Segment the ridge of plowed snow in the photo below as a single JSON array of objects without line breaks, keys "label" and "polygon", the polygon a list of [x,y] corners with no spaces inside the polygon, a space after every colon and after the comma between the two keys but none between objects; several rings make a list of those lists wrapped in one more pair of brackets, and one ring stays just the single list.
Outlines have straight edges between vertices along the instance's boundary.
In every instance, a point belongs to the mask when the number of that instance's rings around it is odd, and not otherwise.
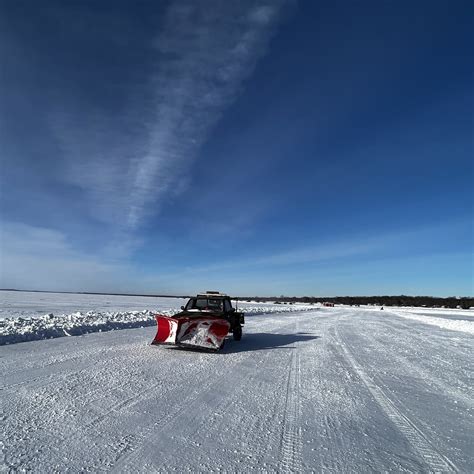
[{"label": "ridge of plowed snow", "polygon": [[462,320],[445,319],[440,317],[423,315],[418,314],[410,312],[400,311],[402,310],[392,311],[393,310],[389,311],[396,315],[404,318],[418,321],[423,323],[440,327],[440,328],[463,332],[471,334],[474,334],[474,321]]},{"label": "ridge of plowed snow", "polygon": [[[400,307],[385,307],[385,314],[393,314],[400,317],[417,321],[422,323],[439,327],[445,329],[462,332],[470,334],[474,334],[474,312],[471,310],[463,310],[437,309],[418,307],[412,307],[408,308]],[[380,311],[379,307],[364,307],[363,311]]]}]

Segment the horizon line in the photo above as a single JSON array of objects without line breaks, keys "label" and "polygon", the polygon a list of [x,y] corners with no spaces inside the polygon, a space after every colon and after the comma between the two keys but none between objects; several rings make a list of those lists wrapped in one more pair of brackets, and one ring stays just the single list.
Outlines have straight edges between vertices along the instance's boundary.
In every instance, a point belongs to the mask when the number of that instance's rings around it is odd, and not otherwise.
[{"label": "horizon line", "polygon": [[[273,295],[267,296],[259,295],[247,296],[232,296],[233,299],[241,298],[240,299],[263,298],[279,300],[277,299],[301,299],[305,298],[320,299],[349,298],[363,298],[402,297],[415,298],[450,299],[474,299],[474,296],[444,296],[422,295],[394,294],[382,294],[378,295],[347,295],[325,296],[289,296],[283,295],[277,296]],[[177,295],[155,294],[125,293],[111,293],[103,292],[81,291],[67,291],[45,290],[19,289],[13,288],[0,288],[0,291],[31,292],[44,293],[69,294],[103,295],[108,296],[124,296],[174,298],[188,298],[194,295]]]}]

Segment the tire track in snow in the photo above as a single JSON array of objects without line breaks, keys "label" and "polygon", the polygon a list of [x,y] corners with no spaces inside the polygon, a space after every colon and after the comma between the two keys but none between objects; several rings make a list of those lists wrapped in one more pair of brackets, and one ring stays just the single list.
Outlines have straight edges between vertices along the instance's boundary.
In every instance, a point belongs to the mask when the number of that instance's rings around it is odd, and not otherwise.
[{"label": "tire track in snow", "polygon": [[[417,342],[416,346],[425,347],[431,342],[427,339],[426,335],[413,328],[414,327],[404,320],[400,318],[396,323],[392,320],[384,320],[384,323],[396,330],[400,330],[400,325]],[[450,358],[436,353],[436,351],[432,351],[430,355],[430,360],[436,362],[436,367],[444,373],[442,374],[452,374],[453,370],[457,365],[450,362]],[[472,386],[463,382],[461,377],[457,377],[452,382],[457,384],[459,388],[462,388],[462,392],[459,391],[460,397],[466,399],[467,397],[470,401],[471,406],[472,404],[472,397],[468,397],[472,390]],[[449,384],[446,384],[451,391]]]},{"label": "tire track in snow", "polygon": [[[213,432],[219,432],[223,424],[231,439],[238,442],[238,451],[236,447],[237,443],[233,447],[234,453],[245,458],[245,466],[249,468],[250,464],[257,467],[263,462],[263,457],[268,446],[268,440],[271,432],[265,433],[256,428],[261,417],[247,412],[246,405],[242,406],[240,402],[245,396],[253,391],[256,386],[266,384],[261,381],[263,375],[267,370],[267,363],[272,358],[271,351],[265,351],[258,361],[251,358],[245,359],[245,365],[251,362],[245,372],[241,369],[237,372],[240,376],[237,383],[234,376],[233,381],[234,385],[223,384],[216,392],[217,403],[212,408],[213,415],[209,416],[208,412],[199,411],[192,424],[187,422],[179,415],[168,425],[167,429],[173,426],[181,427],[179,438],[188,445],[195,440],[201,440],[200,447],[204,444],[207,439],[212,439]],[[193,465],[188,467],[180,465],[179,469],[192,471],[198,462],[203,470],[205,462],[199,460],[199,450],[193,461]],[[176,459],[182,448],[176,443],[174,449],[167,450],[167,455],[172,459]],[[227,414],[232,410],[238,410],[237,423],[231,423]],[[240,440],[242,433],[245,433],[245,438]],[[250,449],[245,449],[242,442]],[[151,466],[152,460],[147,459]],[[245,366],[242,362],[239,367]]]},{"label": "tire track in snow", "polygon": [[[81,426],[73,433],[69,436],[61,439],[60,443],[61,445],[72,442],[74,444],[80,438],[93,432],[100,435],[100,425],[105,422],[111,417],[118,416],[125,411],[141,403],[148,398],[149,394],[156,394],[161,397],[167,396],[169,393],[157,392],[158,388],[163,386],[162,380],[150,385],[145,389],[140,391],[139,395],[133,390],[131,395],[112,404],[104,411],[85,424]],[[130,383],[127,379],[127,381],[110,386],[108,392],[101,397],[92,401],[95,403],[100,400],[106,398],[109,394],[111,390],[116,390],[125,387],[130,387]],[[126,442],[126,447],[120,451],[125,451],[132,448],[132,446],[136,444],[137,434],[130,434],[123,438]],[[200,369],[193,373],[199,379],[206,369],[205,365],[201,365]],[[175,384],[168,391],[179,389]]]},{"label": "tire track in snow", "polygon": [[[453,390],[451,386],[429,373],[421,367],[412,363],[405,357],[401,355],[395,350],[391,352],[391,359],[396,361],[398,366],[404,367],[408,367],[407,373],[413,374],[417,375],[421,382],[425,385],[429,387],[428,380],[442,393],[445,393],[451,396],[452,398],[460,401],[470,409],[474,409],[474,402],[472,398],[457,390]],[[364,338],[369,344],[373,345],[378,352],[382,354],[386,351],[383,346],[374,336],[370,338],[366,335],[362,333],[359,335]]]},{"label": "tire track in snow", "polygon": [[[248,361],[252,361],[252,367],[256,366],[254,353],[250,351],[240,358],[231,359],[225,366],[221,366],[218,371],[214,372],[214,377],[208,379],[198,387],[200,389],[195,391],[190,395],[181,399],[180,403],[175,405],[168,410],[164,416],[141,432],[136,435],[134,442],[129,451],[119,458],[113,466],[113,471],[120,472],[130,472],[136,469],[139,459],[143,466],[152,467],[151,461],[144,462],[143,459],[147,457],[143,450],[143,445],[151,440],[156,439],[159,434],[174,425],[183,426],[179,420],[184,408],[188,412],[194,412],[199,413],[202,408],[202,395],[215,390],[216,379],[219,380],[219,384],[224,387],[232,387],[234,383],[237,367],[245,365]],[[257,375],[258,371],[254,371],[253,375],[247,377],[242,386],[242,393],[247,388]],[[272,327],[272,332],[280,331],[288,327],[294,328],[294,322],[286,322],[278,328]],[[262,362],[273,357],[270,350],[265,350]],[[222,406],[229,403],[226,397],[218,406]],[[265,364],[262,364],[262,370],[265,370]],[[155,465],[152,469],[156,469]]]},{"label": "tire track in snow", "polygon": [[[38,365],[28,363],[29,372],[35,373],[39,370],[44,370],[51,367],[57,369],[64,365],[72,364],[76,361],[90,360],[91,356],[90,352],[82,351],[76,351],[72,356],[67,356],[60,360],[53,359],[48,361],[41,361]],[[14,389],[22,385],[27,385],[29,386],[38,381],[48,383],[47,381],[51,379],[65,378],[69,375],[75,374],[97,363],[97,360],[91,363],[78,369],[75,368],[63,375],[51,374],[40,375],[16,382],[0,386],[0,391]],[[113,349],[103,349],[96,355],[102,357],[109,352],[112,352]],[[23,372],[23,367],[15,371],[8,371],[9,376],[15,375]],[[17,366],[20,365],[17,360]],[[43,385],[41,382],[39,385]]]},{"label": "tire track in snow", "polygon": [[285,409],[284,424],[280,444],[280,462],[281,470],[285,472],[302,472],[302,467],[301,461],[302,453],[302,434],[300,420],[300,404],[301,376],[300,355],[296,347],[292,352],[288,374],[285,403]]},{"label": "tire track in snow", "polygon": [[302,436],[300,422],[300,401],[299,397],[300,389],[300,359],[299,354],[292,353],[291,365],[288,377],[285,412],[285,419],[280,447],[281,453],[280,463],[283,471],[288,472],[301,472]]},{"label": "tire track in snow", "polygon": [[[130,381],[141,374],[135,369],[130,370],[121,364],[122,357],[118,356],[100,362],[101,370],[93,376],[103,382],[95,388],[87,390],[87,396],[85,406],[89,406],[100,412],[95,414],[91,419],[79,426],[72,424],[71,426],[65,425],[61,427],[62,437],[57,440],[57,426],[43,426],[43,437],[49,440],[47,444],[48,448],[41,454],[34,454],[22,458],[22,467],[31,462],[38,462],[45,458],[50,458],[55,460],[59,463],[58,470],[63,463],[64,444],[77,444],[79,439],[88,439],[90,435],[99,436],[101,425],[115,415],[119,415],[134,406],[142,402],[150,394],[163,387],[161,379],[141,390],[137,397],[136,386],[131,385]],[[69,391],[72,392],[75,386],[84,381],[73,374],[67,374],[63,380],[53,382],[53,386],[58,388],[48,387],[49,393],[60,391],[63,387],[64,382],[70,383],[72,377],[72,383]],[[113,392],[121,391],[125,389],[129,392],[125,398],[121,398],[103,410],[97,404],[103,400],[107,400]],[[33,401],[25,400],[26,411],[24,405],[22,411],[37,413],[45,410],[42,405],[38,405]],[[118,371],[102,369],[102,364],[106,367],[112,362],[119,367]],[[121,438],[116,442],[130,444],[131,435]],[[198,370],[193,373],[200,375],[205,369],[205,365],[200,365]],[[77,405],[66,407],[66,411],[75,410]],[[168,390],[171,391],[177,389],[174,383]],[[49,401],[49,397],[42,397],[41,402]],[[141,356],[140,352],[134,355],[139,361]],[[107,374],[106,379],[102,378],[101,373]],[[74,397],[74,401],[83,399]],[[94,450],[96,446],[92,446],[90,450]],[[115,446],[107,446],[114,450]],[[161,392],[161,396],[168,394]]]},{"label": "tire track in snow", "polygon": [[334,332],[337,342],[341,348],[346,359],[354,369],[360,378],[367,387],[373,397],[392,422],[407,440],[416,452],[418,452],[422,459],[428,467],[430,472],[436,473],[443,472],[458,472],[458,470],[452,461],[443,455],[432,445],[427,437],[417,425],[401,412],[384,392],[364,370],[355,359],[340,334],[336,324],[334,327]]},{"label": "tire track in snow", "polygon": [[[116,356],[111,359],[106,359],[106,363],[103,359],[92,359],[90,355],[80,351],[79,355],[78,355],[60,362],[53,362],[46,365],[49,366],[54,366],[57,370],[64,364],[68,364],[73,362],[76,360],[84,360],[93,361],[77,368],[75,368],[59,375],[56,373],[42,375],[30,378],[17,382],[0,386],[0,392],[2,391],[9,392],[13,390],[16,391],[23,386],[27,386],[28,390],[32,388],[40,388],[54,384],[59,385],[63,382],[65,382],[82,373],[86,373],[92,367],[102,366],[116,360],[120,359],[120,356]],[[112,352],[112,350],[108,350],[103,352],[105,354],[108,352]],[[89,395],[93,392],[89,391]]]},{"label": "tire track in snow", "polygon": [[[141,393],[140,399],[134,394],[113,404],[105,411],[95,416],[84,424],[80,426],[72,426],[69,434],[65,434],[59,439],[55,435],[57,428],[51,427],[41,436],[49,442],[45,444],[48,448],[42,455],[32,452],[29,456],[23,457],[21,466],[15,466],[18,468],[29,470],[28,463],[34,462],[35,464],[44,458],[53,459],[60,463],[58,468],[63,464],[64,446],[68,444],[76,445],[79,439],[83,438],[87,438],[91,431],[99,432],[99,426],[112,415],[119,415],[125,408],[129,408],[139,403],[147,394],[156,390],[160,383],[155,383]],[[62,430],[64,434],[65,428],[63,426]],[[106,394],[101,398],[106,398]]]},{"label": "tire track in snow", "polygon": [[[113,471],[126,472],[131,472],[135,470],[139,459],[143,460],[144,454],[142,450],[144,443],[149,442],[159,433],[172,425],[183,410],[190,411],[199,410],[201,405],[200,400],[201,393],[211,390],[215,384],[215,378],[209,378],[199,386],[199,390],[195,390],[190,394],[180,399],[179,404],[177,403],[166,411],[159,419],[140,432],[135,434],[132,442],[129,447],[128,452],[118,458],[113,467]],[[238,363],[227,365],[224,370],[226,372]]]},{"label": "tire track in snow", "polygon": [[[32,372],[36,372],[53,366],[58,367],[62,364],[93,357],[103,357],[109,353],[114,351],[114,347],[94,346],[87,350],[73,346],[73,352],[59,355],[59,357],[54,353],[45,355],[45,357],[39,359],[32,356],[38,348],[47,343],[47,339],[40,341],[29,341],[30,345],[26,343],[21,343],[21,348],[26,347],[31,349],[27,352],[19,352],[19,357],[5,362],[2,361],[0,365],[0,372],[6,373],[10,376],[23,372],[23,366],[26,360],[28,369]],[[88,339],[81,339],[88,335],[83,335],[75,342],[85,344]],[[59,341],[65,343],[67,339]],[[13,366],[15,370],[10,370]],[[3,347],[9,347],[8,345]]]},{"label": "tire track in snow", "polygon": [[[347,362],[344,356],[338,348],[330,334],[333,330],[332,326],[324,333],[324,349],[321,356],[323,360],[319,361],[320,371],[318,375],[319,389],[315,391],[316,397],[320,399],[321,394],[325,394],[324,401],[316,400],[319,410],[318,417],[321,421],[319,430],[323,439],[324,451],[317,454],[318,472],[348,472],[348,468],[353,462],[353,456],[351,442],[344,434],[351,428],[347,410],[350,410],[352,414],[358,410],[354,403],[353,395],[348,387],[352,386],[353,380],[357,375],[347,366]],[[334,380],[338,380],[337,386],[334,386]],[[345,405],[341,415],[341,405]],[[320,370],[325,364],[325,368]]]},{"label": "tire track in snow", "polygon": [[[241,358],[234,358],[227,364],[214,373],[214,377],[208,379],[189,395],[180,399],[180,403],[173,406],[158,420],[146,428],[135,436],[133,446],[131,445],[127,453],[120,457],[113,466],[113,471],[124,472],[130,472],[136,469],[139,458],[143,465],[143,444],[153,439],[161,432],[168,429],[175,423],[179,424],[179,417],[183,410],[199,412],[201,408],[201,398],[203,394],[215,389],[216,378],[222,386],[226,386],[227,382],[231,385],[235,377],[233,372],[236,366],[244,365],[248,361],[254,359],[254,353],[251,351]],[[294,327],[294,323],[286,322],[276,329],[281,330],[287,327]],[[266,350],[266,357],[270,357],[270,351]]]},{"label": "tire track in snow", "polygon": [[[291,369],[291,356],[289,366],[287,351],[276,351],[267,350],[264,359],[258,363],[258,369],[251,375],[252,383],[246,385],[228,404],[234,411],[232,420],[221,419],[221,424],[227,424],[226,429],[230,434],[229,438],[238,442],[241,450],[240,455],[246,456],[245,467],[249,470],[262,470],[266,472],[276,472],[279,461],[279,450],[282,434],[283,420],[275,422],[279,419],[283,419],[285,412],[288,375],[281,367]],[[252,404],[257,399],[256,407]],[[252,390],[245,390],[250,386]],[[271,454],[276,449],[277,453]]]},{"label": "tire track in snow", "polygon": [[[48,448],[43,454],[32,453],[26,456],[22,456],[22,466],[39,461],[42,457],[47,456],[62,461],[62,454],[57,448],[83,435],[83,431],[100,421],[104,416],[103,412],[97,415],[79,427],[74,424],[69,425],[66,423],[61,426],[62,438],[57,440],[57,426],[46,423],[40,417],[32,423],[31,414],[40,414],[44,412],[51,413],[51,396],[62,392],[65,385],[70,388],[65,392],[74,392],[78,395],[74,398],[74,402],[85,400],[75,388],[91,382],[87,379],[88,369],[92,366],[98,366],[109,365],[112,361],[116,363],[120,361],[120,357],[114,357],[105,361],[97,361],[81,368],[55,377],[52,382],[48,383],[53,375],[47,376],[38,387],[34,380],[32,386],[26,386],[27,389],[47,386],[43,393],[34,394],[34,398],[29,397],[22,400],[21,408],[15,418],[17,422],[22,417],[30,421],[30,426],[27,431],[41,425],[43,432],[42,436],[44,443]],[[86,401],[85,405],[94,407],[94,403],[107,398],[112,390],[118,390],[129,385],[127,381],[129,373],[123,368],[118,372],[113,372],[113,380],[118,380],[111,385],[107,385],[108,391],[104,392],[103,384],[99,385],[95,389],[88,388]],[[64,413],[74,413],[78,409],[77,404],[63,408]],[[15,429],[4,438],[9,441],[17,435]],[[106,413],[110,413],[121,401],[109,407]],[[57,414],[52,414],[51,420],[55,420]],[[133,396],[126,399],[131,400]],[[58,454],[53,451],[57,450]]]}]

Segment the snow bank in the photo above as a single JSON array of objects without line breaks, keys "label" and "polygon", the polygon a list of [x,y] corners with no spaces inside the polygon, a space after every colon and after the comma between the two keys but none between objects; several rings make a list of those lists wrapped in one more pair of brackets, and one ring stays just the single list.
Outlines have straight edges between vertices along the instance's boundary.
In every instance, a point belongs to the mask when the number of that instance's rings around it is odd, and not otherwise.
[{"label": "snow bank", "polygon": [[440,317],[430,316],[421,315],[410,312],[400,311],[396,311],[388,310],[392,313],[396,315],[407,319],[416,320],[423,323],[432,325],[437,326],[441,328],[450,330],[463,332],[471,334],[474,334],[474,321],[462,320],[449,319],[445,319]]},{"label": "snow bank", "polygon": [[[470,310],[439,308],[411,307],[393,307],[385,306],[385,314],[392,314],[407,319],[418,321],[425,324],[436,326],[441,328],[470,334],[474,334],[474,312]],[[360,309],[372,311],[380,314],[380,306],[361,306]]]},{"label": "snow bank", "polygon": [[[40,317],[31,317],[27,318],[17,317],[0,320],[0,345],[69,336],[76,336],[88,333],[153,326],[155,322],[155,313],[171,316],[179,312],[178,308],[170,308],[165,310],[153,311],[148,310],[119,312],[98,312],[90,311],[85,313],[79,312],[68,314],[55,315],[51,313]],[[287,307],[273,306],[244,306],[243,310],[246,315],[255,315],[259,314],[293,312],[315,309],[309,306],[291,306]]]},{"label": "snow bank", "polygon": [[420,314],[420,312],[424,312],[422,315],[444,316],[445,315],[457,316],[461,316],[467,318],[474,318],[474,311],[471,309],[447,308],[437,308],[419,307],[415,307],[385,307],[388,309],[392,308],[405,313],[413,313]]},{"label": "snow bank", "polygon": [[[8,318],[0,321],[0,345],[43,339],[47,339],[66,336],[75,336],[89,333],[147,326],[154,324],[155,319],[151,311],[145,310],[141,311],[119,312],[96,312],[90,311],[86,313],[78,312],[66,315],[55,315],[51,313],[38,318]],[[175,314],[177,311],[161,311],[165,314]]]}]

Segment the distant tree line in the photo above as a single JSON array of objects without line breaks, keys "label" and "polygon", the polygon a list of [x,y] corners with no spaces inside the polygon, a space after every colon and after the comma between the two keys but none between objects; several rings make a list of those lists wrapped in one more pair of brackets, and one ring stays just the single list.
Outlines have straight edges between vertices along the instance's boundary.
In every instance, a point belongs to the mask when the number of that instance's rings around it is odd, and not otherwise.
[{"label": "distant tree line", "polygon": [[[328,297],[312,297],[307,296],[301,297],[289,297],[282,295],[278,297],[274,296],[266,297],[259,296],[233,297],[234,300],[243,301],[272,302],[293,304],[296,302],[306,303],[310,304],[327,302],[337,304],[351,305],[355,306],[360,305],[399,306],[423,306],[433,308],[439,307],[468,309],[474,307],[474,297],[446,297],[446,298],[426,296],[408,296],[404,295],[396,296],[350,296]],[[149,294],[115,293],[81,292],[59,292],[36,290],[29,290],[7,289],[0,288],[0,291],[22,291],[44,293],[86,294],[97,295],[137,296],[150,297],[189,298],[191,296],[179,295],[155,295]]]},{"label": "distant tree line", "polygon": [[391,296],[386,295],[384,296],[350,296],[328,297],[311,297],[307,296],[301,297],[288,297],[284,296],[274,297],[243,297],[235,298],[241,301],[249,301],[287,303],[293,303],[297,302],[306,303],[319,303],[328,302],[336,304],[353,305],[405,306],[423,306],[433,308],[439,307],[468,309],[474,306],[474,297],[446,297],[446,298],[426,296],[405,296],[407,295]]}]

